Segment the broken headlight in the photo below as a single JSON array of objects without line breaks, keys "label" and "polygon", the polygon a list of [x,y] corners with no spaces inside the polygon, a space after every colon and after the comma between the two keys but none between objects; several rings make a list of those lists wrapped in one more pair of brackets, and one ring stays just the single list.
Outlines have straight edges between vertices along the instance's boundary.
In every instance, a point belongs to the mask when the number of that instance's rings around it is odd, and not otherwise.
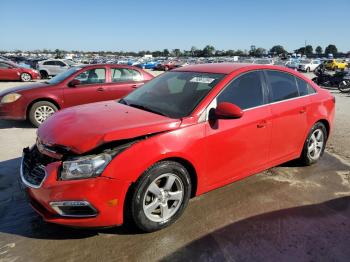
[{"label": "broken headlight", "polygon": [[99,176],[112,159],[113,155],[106,153],[96,155],[79,157],[68,161],[64,161],[62,164],[62,169],[60,178],[63,180],[67,180],[82,179],[94,177]]}]

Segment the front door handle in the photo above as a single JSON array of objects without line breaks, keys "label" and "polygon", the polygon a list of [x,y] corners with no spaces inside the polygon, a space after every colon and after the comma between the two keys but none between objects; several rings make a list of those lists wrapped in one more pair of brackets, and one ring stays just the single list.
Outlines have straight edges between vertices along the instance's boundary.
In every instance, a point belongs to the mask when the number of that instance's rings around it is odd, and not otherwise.
[{"label": "front door handle", "polygon": [[99,92],[103,92],[105,89],[102,87],[98,87],[100,88],[97,88],[98,93]]}]

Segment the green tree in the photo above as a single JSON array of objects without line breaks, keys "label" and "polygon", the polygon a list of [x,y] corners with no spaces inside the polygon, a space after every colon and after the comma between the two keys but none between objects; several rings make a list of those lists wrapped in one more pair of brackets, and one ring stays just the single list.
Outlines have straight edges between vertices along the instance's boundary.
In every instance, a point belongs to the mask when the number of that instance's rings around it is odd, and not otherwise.
[{"label": "green tree", "polygon": [[197,48],[194,46],[192,46],[191,49],[191,55],[194,56],[196,55]]},{"label": "green tree", "polygon": [[280,45],[276,45],[274,46],[270,49],[270,53],[279,55],[282,54],[288,53],[287,52],[284,48],[284,47]]},{"label": "green tree", "polygon": [[163,52],[163,56],[169,56],[170,53],[168,49],[164,49]]},{"label": "green tree", "polygon": [[306,56],[311,55],[313,54],[313,47],[310,45],[306,45],[305,50],[305,55],[308,55]]},{"label": "green tree", "polygon": [[173,51],[172,51],[175,57],[180,57],[181,56],[181,52],[180,49],[173,49]]},{"label": "green tree", "polygon": [[337,48],[334,44],[332,44],[328,45],[325,49],[325,53],[326,55],[331,54],[336,55],[338,53],[338,49]]},{"label": "green tree", "polygon": [[58,59],[62,59],[64,57],[64,53],[63,50],[57,49],[53,52],[55,53],[55,58]]},{"label": "green tree", "polygon": [[323,52],[323,50],[321,46],[317,46],[315,50],[315,52],[319,55],[321,55]]},{"label": "green tree", "polygon": [[214,54],[215,50],[215,48],[213,46],[209,45],[208,45],[204,47],[203,50],[203,55],[206,56],[212,56]]}]

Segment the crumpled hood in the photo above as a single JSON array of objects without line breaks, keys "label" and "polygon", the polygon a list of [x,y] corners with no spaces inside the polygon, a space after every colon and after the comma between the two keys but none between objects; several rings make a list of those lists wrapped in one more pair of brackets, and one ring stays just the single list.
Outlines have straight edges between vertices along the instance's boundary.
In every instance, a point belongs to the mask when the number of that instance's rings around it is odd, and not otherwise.
[{"label": "crumpled hood", "polygon": [[39,88],[45,87],[49,86],[49,84],[43,83],[37,82],[39,83],[34,83],[20,86],[9,88],[2,91],[0,91],[0,96],[2,96],[6,94],[28,90]]},{"label": "crumpled hood", "polygon": [[173,119],[121,104],[115,101],[106,101],[73,107],[57,112],[41,125],[38,131],[38,136],[42,143],[52,146],[62,146],[70,148],[70,150],[78,154],[84,153],[93,149],[102,144],[113,141],[133,138],[149,134],[172,130],[178,128],[182,121],[178,119]]}]

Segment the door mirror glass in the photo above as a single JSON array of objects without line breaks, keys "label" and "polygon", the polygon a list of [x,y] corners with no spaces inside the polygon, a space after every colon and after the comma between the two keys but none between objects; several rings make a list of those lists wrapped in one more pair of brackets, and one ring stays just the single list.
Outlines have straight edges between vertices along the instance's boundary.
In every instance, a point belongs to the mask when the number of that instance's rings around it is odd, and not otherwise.
[{"label": "door mirror glass", "polygon": [[[241,108],[234,104],[227,102],[222,102],[217,105],[212,114],[214,113],[214,117],[217,119],[234,119],[241,118],[243,115],[243,111]],[[212,115],[211,119],[213,117]]]},{"label": "door mirror glass", "polygon": [[73,79],[75,80],[70,81],[68,85],[70,87],[76,87],[76,86],[81,84],[80,80],[76,79]]}]

